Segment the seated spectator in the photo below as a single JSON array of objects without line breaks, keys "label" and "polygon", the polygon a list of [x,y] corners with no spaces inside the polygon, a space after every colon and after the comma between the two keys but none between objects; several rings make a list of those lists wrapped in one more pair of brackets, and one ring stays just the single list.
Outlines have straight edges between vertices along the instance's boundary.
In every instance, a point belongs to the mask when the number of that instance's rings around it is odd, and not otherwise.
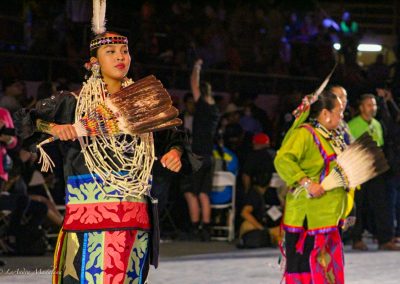
[{"label": "seated spectator", "polygon": [[29,198],[26,193],[26,186],[18,172],[19,168],[14,165],[13,169],[10,175],[10,179],[3,184],[2,192],[0,195],[0,211],[10,211],[10,220],[7,232],[7,236],[3,242],[8,250],[7,253],[14,254],[43,254],[46,249],[46,245],[44,242],[44,234],[40,228],[41,225],[47,212],[47,205],[34,201]]},{"label": "seated spectator", "polygon": [[[10,253],[29,253],[29,247],[27,250],[27,244],[32,242],[32,248],[36,248],[34,240],[27,240],[27,238],[34,238],[40,234],[34,234],[40,231],[38,228],[42,222],[47,210],[47,205],[31,200],[26,193],[26,186],[21,177],[22,169],[15,156],[12,158],[8,155],[7,150],[15,148],[17,144],[17,137],[13,134],[14,126],[10,114],[6,109],[0,108],[0,137],[0,162],[0,186],[2,192],[0,196],[0,211],[5,210],[10,212],[10,221],[8,229],[6,242]],[[41,253],[44,252],[45,246],[43,242],[41,245]]]},{"label": "seated spectator", "polygon": [[23,164],[22,176],[27,186],[27,193],[30,198],[35,201],[45,204],[48,209],[47,212],[47,217],[50,222],[58,227],[61,227],[63,221],[63,217],[58,210],[55,203],[46,191],[46,182],[43,176],[37,168],[36,170],[37,160],[37,156],[29,152],[24,150],[20,150],[20,158]]},{"label": "seated spectator", "polygon": [[239,247],[246,248],[267,247],[272,245],[271,237],[267,227],[267,219],[266,206],[264,196],[268,187],[270,178],[266,175],[259,175],[253,179],[253,187],[248,191],[244,206],[240,213],[243,220],[240,227],[239,240]]}]

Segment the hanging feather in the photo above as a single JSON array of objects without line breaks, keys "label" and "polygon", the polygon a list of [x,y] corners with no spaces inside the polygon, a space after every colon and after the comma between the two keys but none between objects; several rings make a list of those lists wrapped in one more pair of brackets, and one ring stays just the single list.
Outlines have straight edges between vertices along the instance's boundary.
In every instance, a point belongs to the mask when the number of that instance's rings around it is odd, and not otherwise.
[{"label": "hanging feather", "polygon": [[98,35],[103,33],[107,31],[105,26],[106,22],[105,16],[106,12],[106,0],[93,0],[93,9],[92,26],[92,30],[95,35]]},{"label": "hanging feather", "polygon": [[329,82],[337,66],[337,61],[334,66],[330,72],[326,77],[319,87],[312,93],[307,95],[302,99],[302,103],[293,111],[293,115],[297,118],[304,112],[309,110],[310,105],[317,101],[319,96],[325,88]]},{"label": "hanging feather", "polygon": [[310,110],[310,105],[316,101],[322,92],[329,82],[331,77],[333,74],[337,66],[337,61],[334,66],[330,72],[318,88],[312,93],[305,96],[302,100],[302,102],[292,113],[295,118],[294,122],[290,128],[287,132],[281,144],[282,145],[284,145],[288,138],[289,137],[291,136],[293,131],[306,121],[309,116]]}]

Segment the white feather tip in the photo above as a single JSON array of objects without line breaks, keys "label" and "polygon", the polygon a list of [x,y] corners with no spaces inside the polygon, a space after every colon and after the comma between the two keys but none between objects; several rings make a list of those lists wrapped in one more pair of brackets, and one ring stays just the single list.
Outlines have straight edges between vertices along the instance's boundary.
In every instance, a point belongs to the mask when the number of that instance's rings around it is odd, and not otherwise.
[{"label": "white feather tip", "polygon": [[106,0],[93,0],[93,11],[92,26],[92,30],[95,35],[101,34],[107,31],[105,26],[106,22],[105,16],[106,12]]}]

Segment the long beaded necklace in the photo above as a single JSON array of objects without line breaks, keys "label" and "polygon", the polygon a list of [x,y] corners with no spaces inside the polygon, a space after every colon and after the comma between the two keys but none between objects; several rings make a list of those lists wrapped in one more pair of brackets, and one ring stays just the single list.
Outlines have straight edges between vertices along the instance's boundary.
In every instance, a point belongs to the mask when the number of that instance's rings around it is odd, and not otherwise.
[{"label": "long beaded necklace", "polygon": [[[152,132],[138,135],[130,136],[125,134],[108,136],[102,135],[83,137],[79,140],[86,165],[93,177],[94,182],[100,187],[107,196],[120,197],[132,196],[140,198],[143,194],[148,194],[151,186],[151,170],[155,158]],[[95,109],[98,105],[103,103],[105,98],[108,94],[105,84],[99,77],[91,76],[85,83],[79,95],[75,112],[75,121],[79,120],[86,115],[87,110]],[[132,79],[127,79],[123,81],[122,86],[125,87],[133,83]],[[103,183],[99,184],[96,174]]]}]

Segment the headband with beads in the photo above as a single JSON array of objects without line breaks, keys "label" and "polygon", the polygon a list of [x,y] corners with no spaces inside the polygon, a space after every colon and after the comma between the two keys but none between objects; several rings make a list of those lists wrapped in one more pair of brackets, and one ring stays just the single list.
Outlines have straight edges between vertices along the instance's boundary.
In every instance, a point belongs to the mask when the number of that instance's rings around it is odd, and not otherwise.
[{"label": "headband with beads", "polygon": [[93,39],[90,44],[90,49],[91,51],[103,45],[118,44],[124,44],[128,45],[128,41],[127,37],[123,36],[110,36],[108,37],[104,37]]}]

